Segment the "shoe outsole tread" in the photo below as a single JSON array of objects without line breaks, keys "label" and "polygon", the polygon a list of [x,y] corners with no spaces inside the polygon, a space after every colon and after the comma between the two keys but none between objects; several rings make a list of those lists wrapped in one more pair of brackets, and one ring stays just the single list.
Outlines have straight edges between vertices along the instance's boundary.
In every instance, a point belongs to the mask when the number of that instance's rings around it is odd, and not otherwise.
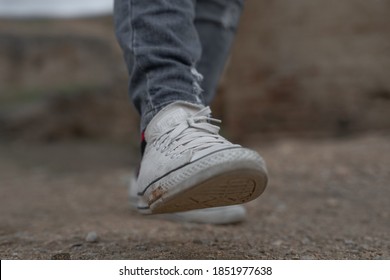
[{"label": "shoe outsole tread", "polygon": [[256,152],[241,147],[235,149],[223,150],[203,158],[175,171],[155,182],[141,195],[144,202],[143,207],[138,209],[142,212],[152,214],[176,212],[213,207],[224,206],[246,203],[256,198],[262,194],[267,184],[267,176],[264,162]]}]

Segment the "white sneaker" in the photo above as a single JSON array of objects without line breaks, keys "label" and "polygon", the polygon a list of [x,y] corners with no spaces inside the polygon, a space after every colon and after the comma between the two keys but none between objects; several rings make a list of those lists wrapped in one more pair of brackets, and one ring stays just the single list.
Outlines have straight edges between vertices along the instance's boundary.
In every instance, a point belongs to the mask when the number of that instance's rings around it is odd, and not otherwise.
[{"label": "white sneaker", "polygon": [[[233,206],[228,206],[208,208],[174,213],[155,215],[160,218],[178,222],[200,223],[205,224],[233,224],[245,221],[246,215],[246,209],[241,205],[231,205]],[[132,173],[129,180],[128,189],[129,199],[131,208],[137,210],[137,207],[139,198],[137,194],[138,187],[135,173]]]},{"label": "white sneaker", "polygon": [[197,209],[231,205],[244,203],[252,200],[261,195],[267,185],[267,174],[264,161],[256,152],[231,143],[218,134],[219,127],[210,123],[219,121],[209,117],[211,112],[209,108],[184,102],[175,102],[162,109],[152,120],[146,129],[145,134],[146,147],[141,163],[137,182],[139,199],[138,210],[143,213],[148,214],[179,212]]}]

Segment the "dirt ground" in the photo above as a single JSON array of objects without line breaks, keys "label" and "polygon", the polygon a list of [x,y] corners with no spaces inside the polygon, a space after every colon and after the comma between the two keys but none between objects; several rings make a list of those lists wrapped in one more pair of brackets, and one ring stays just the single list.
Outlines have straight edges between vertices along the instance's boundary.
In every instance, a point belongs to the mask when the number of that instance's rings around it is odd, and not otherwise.
[{"label": "dirt ground", "polygon": [[[270,183],[263,196],[247,205],[248,215],[246,222],[236,225],[220,226],[179,223],[143,216],[131,211],[128,206],[126,186],[131,168],[137,163],[137,157],[130,147],[105,143],[87,142],[64,142],[47,145],[15,143],[0,143],[0,259],[390,259],[390,171],[390,136],[377,134],[345,139],[311,140],[285,140],[266,144],[256,141],[248,144],[259,151],[267,161],[270,175]],[[86,237],[89,232],[97,232],[97,242],[87,242]]]}]

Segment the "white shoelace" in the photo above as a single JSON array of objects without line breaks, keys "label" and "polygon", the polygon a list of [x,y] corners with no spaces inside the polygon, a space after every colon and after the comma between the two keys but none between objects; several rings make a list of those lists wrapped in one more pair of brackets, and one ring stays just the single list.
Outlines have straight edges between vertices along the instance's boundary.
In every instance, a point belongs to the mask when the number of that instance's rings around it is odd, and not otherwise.
[{"label": "white shoelace", "polygon": [[210,148],[217,144],[233,145],[219,134],[219,126],[214,125],[210,122],[221,123],[221,121],[210,117],[211,111],[209,107],[206,107],[184,121],[174,126],[163,134],[159,136],[153,144],[157,150],[173,158],[177,157],[189,150],[198,151]]}]

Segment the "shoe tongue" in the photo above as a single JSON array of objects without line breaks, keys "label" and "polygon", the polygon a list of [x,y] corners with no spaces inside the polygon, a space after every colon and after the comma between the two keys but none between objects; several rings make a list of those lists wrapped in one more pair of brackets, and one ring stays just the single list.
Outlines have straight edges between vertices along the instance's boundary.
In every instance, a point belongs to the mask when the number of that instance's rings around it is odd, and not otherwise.
[{"label": "shoe tongue", "polygon": [[153,141],[154,138],[160,135],[177,124],[187,120],[187,118],[193,115],[203,107],[196,105],[187,103],[177,102],[172,104],[171,104],[161,110],[151,121],[146,129],[145,134],[145,138],[146,142]]}]

